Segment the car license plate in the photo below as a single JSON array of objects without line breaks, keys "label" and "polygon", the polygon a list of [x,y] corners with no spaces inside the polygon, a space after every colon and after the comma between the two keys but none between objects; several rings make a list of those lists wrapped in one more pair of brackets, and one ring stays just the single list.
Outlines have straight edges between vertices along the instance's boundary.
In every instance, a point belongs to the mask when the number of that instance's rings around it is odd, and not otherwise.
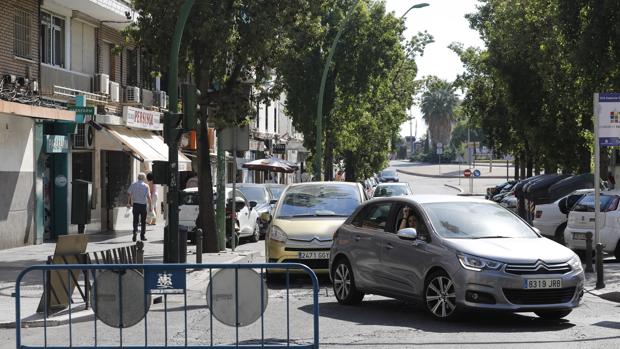
[{"label": "car license plate", "polygon": [[574,240],[586,240],[587,233],[573,233],[573,236]]},{"label": "car license plate", "polygon": [[524,279],[524,289],[557,289],[562,287],[562,279]]},{"label": "car license plate", "polygon": [[300,251],[299,254],[299,259],[329,259],[330,257],[330,252],[328,251]]}]

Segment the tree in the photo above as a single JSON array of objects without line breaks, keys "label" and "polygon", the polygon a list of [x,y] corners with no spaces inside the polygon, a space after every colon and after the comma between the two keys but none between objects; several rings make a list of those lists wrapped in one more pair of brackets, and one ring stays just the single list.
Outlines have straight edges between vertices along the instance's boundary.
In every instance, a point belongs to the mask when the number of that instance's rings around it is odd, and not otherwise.
[{"label": "tree", "polygon": [[[404,27],[403,22],[386,13],[383,3],[375,1],[361,1],[347,24],[334,57],[325,90],[324,109],[325,155],[324,164],[326,179],[331,179],[333,162],[345,161],[347,180],[355,180],[378,170],[385,164],[390,146],[390,140],[398,133],[400,125],[406,118],[405,111],[411,104],[416,86],[414,82],[416,67],[413,59],[432,38],[426,33],[415,37],[406,45],[401,44]],[[318,31],[304,31],[304,35],[298,35],[289,43],[293,49],[286,51],[293,57],[283,57],[282,63],[277,68],[282,77],[283,88],[287,91],[287,109],[296,127],[304,133],[305,144],[310,150],[315,148],[315,126],[314,119],[317,97],[314,91],[318,91],[321,71],[323,67],[328,49],[342,23],[346,11],[353,2],[331,1],[329,12]]]},{"label": "tree", "polygon": [[[195,82],[202,93],[198,101],[200,107],[200,218],[198,224],[206,234],[205,244],[206,252],[216,252],[218,247],[213,207],[213,184],[207,136],[207,126],[221,127],[242,124],[253,114],[252,106],[256,100],[265,99],[280,92],[276,89],[269,90],[265,88],[266,82],[273,79],[272,69],[288,47],[285,43],[292,37],[306,34],[302,32],[316,30],[325,10],[325,2],[312,0],[286,1],[250,1],[232,0],[228,1],[196,1],[186,25],[181,48],[180,71],[186,80]],[[172,33],[182,0],[134,0],[133,4],[138,13],[138,22],[128,30],[128,34],[156,63],[166,77],[168,64],[168,56]]]},{"label": "tree", "polygon": [[438,142],[448,146],[450,139],[454,109],[457,105],[458,99],[456,95],[454,86],[446,81],[433,76],[426,78],[425,87],[421,97],[421,109],[424,120],[428,126],[431,144],[434,150]]}]

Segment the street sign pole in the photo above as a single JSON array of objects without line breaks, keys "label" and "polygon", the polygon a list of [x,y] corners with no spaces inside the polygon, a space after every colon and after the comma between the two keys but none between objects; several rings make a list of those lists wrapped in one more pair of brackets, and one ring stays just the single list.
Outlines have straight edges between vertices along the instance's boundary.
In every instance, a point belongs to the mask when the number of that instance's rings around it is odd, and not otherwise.
[{"label": "street sign pole", "polygon": [[599,94],[595,92],[593,100],[593,107],[594,141],[595,158],[594,165],[594,177],[595,199],[595,232],[596,260],[596,267],[597,277],[596,288],[600,289],[605,287],[602,254],[602,246],[600,240],[599,215],[600,209],[600,156],[599,123],[599,113],[600,109],[599,100]]},{"label": "street sign pole", "polygon": [[235,228],[237,218],[236,205],[236,185],[237,165],[236,152],[237,146],[236,148],[237,142],[237,127],[233,127],[233,131],[232,132],[233,136],[232,153],[234,164],[233,176],[232,185],[232,192],[231,215],[232,219],[231,226],[231,249],[234,253],[236,241]]}]

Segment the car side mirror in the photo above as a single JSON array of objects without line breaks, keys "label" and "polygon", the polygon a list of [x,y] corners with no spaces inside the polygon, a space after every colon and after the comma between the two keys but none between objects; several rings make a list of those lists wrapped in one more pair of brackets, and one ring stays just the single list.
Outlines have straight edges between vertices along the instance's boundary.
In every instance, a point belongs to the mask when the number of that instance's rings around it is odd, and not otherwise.
[{"label": "car side mirror", "polygon": [[403,240],[416,240],[417,238],[417,232],[415,228],[406,228],[399,230],[397,233],[397,237],[398,237]]},{"label": "car side mirror", "polygon": [[277,199],[273,199],[271,200],[270,201],[270,205],[274,205],[277,204],[278,200]]},{"label": "car side mirror", "polygon": [[257,206],[258,203],[255,201],[250,201],[249,203],[250,209],[252,209]]},{"label": "car side mirror", "polygon": [[268,212],[263,212],[260,216],[261,221],[265,223],[270,223],[272,218],[270,213]]}]

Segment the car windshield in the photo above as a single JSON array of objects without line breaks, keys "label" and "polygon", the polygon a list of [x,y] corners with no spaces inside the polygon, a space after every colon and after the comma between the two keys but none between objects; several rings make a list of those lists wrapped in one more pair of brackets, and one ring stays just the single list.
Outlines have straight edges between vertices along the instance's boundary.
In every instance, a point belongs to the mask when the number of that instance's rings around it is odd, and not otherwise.
[{"label": "car windshield", "polygon": [[261,187],[250,187],[240,186],[238,189],[244,194],[248,201],[254,201],[258,203],[258,204],[262,204],[267,203],[269,199],[267,193],[265,189]]},{"label": "car windshield", "polygon": [[538,236],[528,225],[513,214],[505,209],[495,204],[489,203],[467,202],[444,202],[442,203],[430,203],[422,205],[429,215],[432,224],[439,235],[445,238],[464,239],[505,238],[537,238]]},{"label": "car windshield", "polygon": [[385,170],[381,172],[381,176],[384,177],[394,177],[396,176],[396,172],[393,170]]},{"label": "car windshield", "polygon": [[[573,206],[572,210],[579,212],[594,212],[595,208],[595,203],[594,194],[584,196]],[[613,195],[614,196],[606,195],[600,195],[600,211],[608,211],[611,205],[615,202],[616,207],[617,205],[617,196]]]},{"label": "car windshield", "polygon": [[373,197],[383,197],[398,196],[411,194],[410,193],[408,189],[405,185],[381,185],[379,186],[378,186],[374,193]]},{"label": "car windshield", "polygon": [[358,191],[355,187],[347,185],[337,185],[310,184],[306,185],[301,185],[290,188],[285,192],[281,206],[277,215],[278,218],[311,217],[312,216],[337,216],[348,217],[357,207],[361,201],[360,195]]},{"label": "car windshield", "polygon": [[268,187],[273,197],[273,199],[279,199],[284,189],[284,186],[270,186]]}]

